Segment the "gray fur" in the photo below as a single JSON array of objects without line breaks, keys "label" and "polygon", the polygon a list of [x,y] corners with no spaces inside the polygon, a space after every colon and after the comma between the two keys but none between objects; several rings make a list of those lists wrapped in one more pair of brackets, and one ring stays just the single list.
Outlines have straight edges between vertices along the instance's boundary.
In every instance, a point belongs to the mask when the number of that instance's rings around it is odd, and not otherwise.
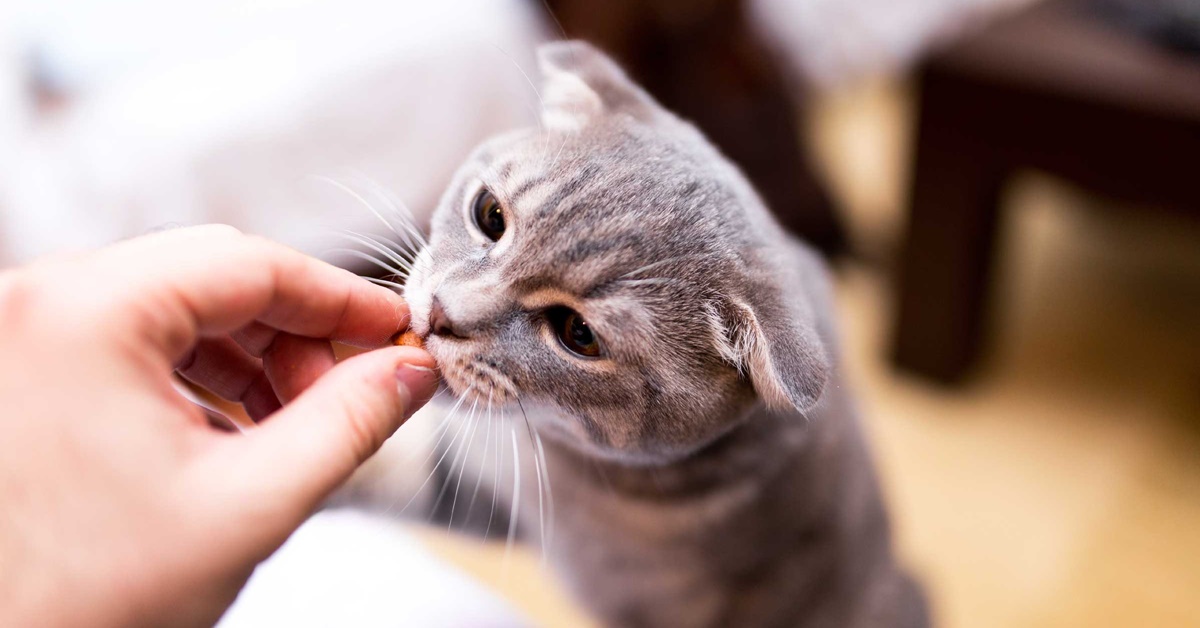
[{"label": "gray fur", "polygon": [[[413,329],[428,336],[431,301],[435,294],[462,338],[427,337],[448,386],[472,404],[489,404],[508,418],[493,430],[465,429],[451,442],[451,473],[480,478],[505,506],[512,497],[512,474],[496,462],[497,437],[510,437],[517,425],[524,448],[519,523],[522,538],[543,543],[551,561],[585,607],[613,626],[926,626],[922,595],[893,561],[884,509],[847,388],[838,370],[830,297],[823,265],[809,249],[786,236],[743,177],[693,127],[663,110],[600,52],[583,43],[561,43],[541,49],[546,111],[543,127],[511,133],[483,144],[459,171],[433,217],[430,245],[420,254],[405,292],[413,310]],[[602,339],[606,356],[589,360],[570,355],[549,332],[543,311],[553,304],[578,310]],[[542,436],[553,495],[552,533],[541,534],[533,454],[522,417]],[[504,238],[493,244],[473,226],[469,207],[483,184],[499,198],[509,223]]]}]

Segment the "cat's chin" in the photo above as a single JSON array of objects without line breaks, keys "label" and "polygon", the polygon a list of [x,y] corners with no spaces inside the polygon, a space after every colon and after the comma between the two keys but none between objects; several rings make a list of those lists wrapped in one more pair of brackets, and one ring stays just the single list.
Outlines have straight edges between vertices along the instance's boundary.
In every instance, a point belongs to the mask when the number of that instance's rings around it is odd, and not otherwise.
[{"label": "cat's chin", "polygon": [[472,359],[473,352],[461,346],[462,340],[446,340],[435,335],[425,337],[425,348],[434,358],[438,365],[442,380],[458,398],[465,397],[468,403],[476,403],[484,407],[502,406],[515,403],[518,396],[513,382],[509,377],[493,366]]}]

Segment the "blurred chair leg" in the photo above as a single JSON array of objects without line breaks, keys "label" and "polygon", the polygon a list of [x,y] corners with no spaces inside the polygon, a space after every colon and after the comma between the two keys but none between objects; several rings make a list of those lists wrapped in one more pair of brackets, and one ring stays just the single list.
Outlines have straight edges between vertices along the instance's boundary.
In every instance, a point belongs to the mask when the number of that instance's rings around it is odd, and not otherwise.
[{"label": "blurred chair leg", "polygon": [[894,332],[893,359],[898,366],[948,384],[962,379],[978,359],[985,330],[987,293],[992,279],[992,259],[997,237],[999,196],[1005,172],[994,160],[994,153],[976,137],[979,120],[972,120],[972,94],[927,72],[921,77],[921,105],[908,228],[900,259],[898,298]]}]

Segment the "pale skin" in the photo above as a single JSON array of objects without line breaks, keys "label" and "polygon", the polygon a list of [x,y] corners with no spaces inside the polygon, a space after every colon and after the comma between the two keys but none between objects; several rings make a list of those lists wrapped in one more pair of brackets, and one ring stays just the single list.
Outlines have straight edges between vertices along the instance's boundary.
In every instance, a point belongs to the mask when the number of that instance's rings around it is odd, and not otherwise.
[{"label": "pale skin", "polygon": [[[272,553],[435,390],[432,358],[419,348],[390,346],[389,339],[408,326],[408,307],[398,295],[289,249],[218,225],[175,230],[128,241],[94,253],[44,261],[0,274],[0,624],[53,626],[206,625],[218,620],[257,565]],[[218,395],[241,404],[259,424],[245,433],[217,429],[208,415],[179,395],[172,380],[175,372]],[[333,340],[374,350],[335,364]]]}]

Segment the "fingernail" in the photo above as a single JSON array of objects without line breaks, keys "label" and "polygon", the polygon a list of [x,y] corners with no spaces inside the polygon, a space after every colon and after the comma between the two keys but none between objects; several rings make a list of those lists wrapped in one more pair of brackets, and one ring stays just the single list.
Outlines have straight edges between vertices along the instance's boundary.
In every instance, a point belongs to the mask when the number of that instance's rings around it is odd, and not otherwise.
[{"label": "fingernail", "polygon": [[404,405],[406,418],[410,416],[418,409],[427,403],[435,392],[438,376],[431,368],[405,363],[399,366],[396,372],[399,394]]}]

